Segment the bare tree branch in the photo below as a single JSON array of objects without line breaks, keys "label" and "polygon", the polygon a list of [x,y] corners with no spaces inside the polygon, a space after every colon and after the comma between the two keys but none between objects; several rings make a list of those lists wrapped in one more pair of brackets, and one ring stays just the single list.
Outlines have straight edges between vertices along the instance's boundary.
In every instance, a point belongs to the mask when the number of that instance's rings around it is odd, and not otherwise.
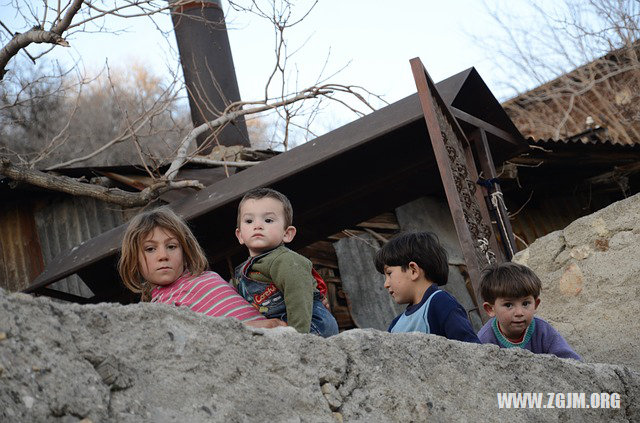
[{"label": "bare tree branch", "polygon": [[[272,23],[275,36],[275,64],[265,84],[264,100],[229,103],[225,101],[225,110],[213,110],[218,117],[187,132],[179,115],[174,121],[175,102],[177,95],[177,75],[169,86],[154,84],[153,95],[143,96],[120,87],[109,79],[111,86],[80,95],[83,86],[88,83],[78,70],[79,89],[61,86],[66,77],[60,72],[60,85],[21,83],[25,76],[12,72],[5,78],[8,63],[21,51],[33,43],[48,44],[52,47],[30,57],[34,62],[58,45],[69,46],[67,39],[82,32],[116,32],[119,30],[106,27],[105,17],[129,18],[146,16],[153,20],[156,15],[170,9],[179,14],[183,5],[193,3],[188,0],[170,2],[162,0],[128,0],[108,1],[68,0],[54,5],[47,2],[13,2],[19,17],[33,27],[22,34],[8,32],[11,37],[0,51],[0,80],[8,87],[11,80],[14,88],[0,93],[0,120],[5,119],[12,124],[0,128],[0,135],[10,134],[15,140],[24,134],[25,143],[43,147],[39,151],[14,149],[15,145],[9,144],[0,151],[15,151],[21,165],[12,164],[8,157],[0,156],[0,174],[15,180],[75,195],[85,195],[128,207],[143,205],[169,190],[184,187],[203,187],[196,181],[177,181],[178,170],[187,162],[210,166],[249,167],[259,162],[216,160],[196,156],[207,144],[194,148],[196,137],[208,131],[208,143],[216,143],[221,130],[241,117],[260,114],[283,118],[273,131],[286,149],[294,145],[301,129],[308,135],[313,133],[309,126],[324,105],[323,100],[335,101],[358,115],[364,114],[356,103],[365,109],[374,110],[367,100],[373,95],[360,87],[328,83],[326,75],[328,59],[309,88],[298,90],[298,68],[291,72],[289,61],[307,42],[289,50],[286,38],[288,28],[300,24],[315,7],[317,0],[304,4],[302,12],[294,11],[295,3],[289,0],[273,0],[268,7],[256,0],[248,0],[249,6],[239,6],[238,1],[230,0],[231,8],[244,10]],[[48,171],[102,158],[122,148],[123,142],[131,142],[139,160],[152,180],[151,185],[138,193],[88,184],[82,181],[33,169],[36,163]],[[113,120],[97,128],[93,117],[84,111],[97,110]],[[67,147],[73,154],[52,158],[50,153],[60,154]],[[158,167],[168,163],[169,167],[162,177]],[[172,139],[156,137],[164,132],[171,135]],[[170,131],[165,124],[181,123]],[[203,97],[205,90],[189,94]],[[162,154],[155,154],[159,147],[165,148]],[[97,148],[91,152],[92,138]],[[75,104],[71,98],[71,94],[77,94]],[[209,83],[204,77],[200,84]],[[97,85],[103,83],[96,77]],[[152,137],[153,145],[147,144]]]},{"label": "bare tree branch", "polygon": [[[353,87],[336,84],[328,84],[318,87],[310,87],[300,92],[277,101],[253,102],[237,102],[230,105],[222,116],[212,121],[207,122],[197,127],[193,128],[180,144],[175,158],[166,172],[164,177],[169,180],[173,180],[176,176],[178,171],[188,160],[188,150],[195,142],[197,136],[212,128],[218,127],[234,120],[241,116],[255,114],[293,104],[307,99],[316,98],[321,96],[331,98],[330,96],[337,91],[346,92],[353,92]],[[255,107],[243,109],[239,108],[251,104],[262,104]],[[368,106],[372,108],[372,106],[365,102]]]},{"label": "bare tree branch", "polygon": [[[613,141],[625,144],[637,142],[640,137],[640,3],[636,0],[562,0],[553,8],[543,8],[541,4],[531,3],[531,15],[538,21],[505,18],[503,9],[498,8],[491,14],[506,38],[496,40],[500,43],[498,60],[513,77],[510,86],[516,88],[519,94],[502,105],[524,135],[536,138],[566,138],[596,128],[605,128],[607,136]],[[538,86],[523,92],[523,88],[530,88],[531,83]],[[523,80],[529,85],[523,87]]]},{"label": "bare tree branch", "polygon": [[40,28],[36,27],[23,34],[19,33],[15,34],[9,43],[0,50],[0,80],[3,78],[6,72],[5,68],[11,58],[12,58],[29,45],[33,43],[46,43],[60,45],[66,47],[70,44],[58,34],[50,31],[46,31]]},{"label": "bare tree branch", "polygon": [[115,188],[108,188],[98,185],[89,184],[70,177],[50,174],[36,170],[14,165],[5,157],[0,156],[0,173],[16,181],[25,182],[32,185],[73,195],[86,196],[126,207],[139,207],[147,204],[165,192],[179,188],[190,187],[201,189],[205,187],[197,181],[160,181],[146,188],[140,192],[134,193]]}]

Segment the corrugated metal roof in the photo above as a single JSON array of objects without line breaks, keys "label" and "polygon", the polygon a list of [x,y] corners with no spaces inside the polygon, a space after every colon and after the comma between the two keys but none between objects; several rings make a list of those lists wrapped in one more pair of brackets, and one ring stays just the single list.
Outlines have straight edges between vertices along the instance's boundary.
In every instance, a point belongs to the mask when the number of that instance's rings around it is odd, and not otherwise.
[{"label": "corrugated metal roof", "polygon": [[576,144],[607,145],[611,146],[632,148],[639,145],[640,143],[632,144],[621,142],[610,137],[606,128],[601,127],[597,127],[572,136],[558,139],[550,138],[537,139],[529,136],[526,141],[531,145],[552,144]]},{"label": "corrugated metal roof", "polygon": [[[69,250],[80,243],[99,235],[110,229],[120,225],[124,222],[123,211],[121,207],[108,204],[91,198],[79,197],[64,197],[55,200],[34,213],[35,220],[44,262],[48,263],[55,257]],[[90,297],[94,295],[78,276],[72,275],[52,285],[53,289],[84,297]]]},{"label": "corrugated metal roof", "polygon": [[[104,203],[90,198],[56,195],[48,198],[15,200],[0,205],[0,286],[11,291],[17,291],[26,288],[35,277],[42,272],[44,266],[61,253],[65,252],[77,245],[123,223],[124,217],[122,208]],[[51,286],[56,290],[83,297],[93,297],[93,292],[75,275],[59,281]]]}]

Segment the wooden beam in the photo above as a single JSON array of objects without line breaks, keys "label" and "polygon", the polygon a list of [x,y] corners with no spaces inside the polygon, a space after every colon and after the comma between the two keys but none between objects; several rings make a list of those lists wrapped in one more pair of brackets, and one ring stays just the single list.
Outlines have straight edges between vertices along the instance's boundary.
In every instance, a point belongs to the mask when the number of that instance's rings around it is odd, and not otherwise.
[{"label": "wooden beam", "polygon": [[522,141],[510,133],[465,112],[450,105],[449,109],[454,117],[492,134],[493,135],[515,145],[521,145]]},{"label": "wooden beam", "polygon": [[[484,189],[478,185],[476,185],[475,196],[477,202],[484,222],[486,222],[491,229],[491,234],[488,239],[491,251],[493,251],[497,258],[500,262],[504,261],[504,257],[491,223],[491,218]],[[479,176],[476,167],[471,145],[469,145],[464,148],[464,152],[468,171],[470,176],[470,180],[474,183],[479,180]]]},{"label": "wooden beam", "polygon": [[34,292],[35,295],[43,295],[54,298],[70,302],[73,302],[81,304],[87,304],[94,303],[98,302],[96,298],[97,297],[87,298],[72,294],[48,288],[41,288]]}]

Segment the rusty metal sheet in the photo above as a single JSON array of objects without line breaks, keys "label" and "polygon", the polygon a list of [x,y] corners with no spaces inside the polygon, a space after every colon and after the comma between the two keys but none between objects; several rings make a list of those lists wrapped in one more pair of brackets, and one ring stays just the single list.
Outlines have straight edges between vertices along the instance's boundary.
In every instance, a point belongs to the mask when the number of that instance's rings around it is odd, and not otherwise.
[{"label": "rusty metal sheet", "polygon": [[[45,263],[50,263],[55,257],[70,250],[82,242],[97,236],[123,223],[123,212],[121,207],[107,204],[91,198],[60,196],[35,212],[35,220],[42,253]],[[93,293],[78,276],[72,275],[51,285],[51,288],[67,293],[83,297],[93,297]]]},{"label": "rusty metal sheet", "polygon": [[0,204],[0,287],[10,291],[16,291],[26,288],[32,279],[44,269],[44,263],[38,240],[33,213],[33,203],[27,200],[23,204],[13,201]]},{"label": "rusty metal sheet", "polygon": [[[459,125],[438,93],[437,89],[420,60],[416,58],[411,60],[411,66],[428,130],[430,143],[433,149],[443,185],[469,275],[477,298],[481,298],[479,284],[480,272],[483,266],[495,260],[495,253],[491,252],[490,244],[495,246],[495,235],[493,235],[486,205],[478,195],[476,187],[477,173],[469,143]],[[480,309],[482,320],[486,321],[489,317]]]}]

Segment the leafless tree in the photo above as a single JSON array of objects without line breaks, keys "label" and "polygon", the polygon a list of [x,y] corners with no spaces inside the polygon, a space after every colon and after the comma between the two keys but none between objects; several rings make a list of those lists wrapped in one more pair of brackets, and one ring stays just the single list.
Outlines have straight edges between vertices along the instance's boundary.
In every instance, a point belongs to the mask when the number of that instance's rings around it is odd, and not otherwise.
[{"label": "leafless tree", "polygon": [[[181,88],[178,77],[164,87],[152,83],[155,91],[148,95],[138,90],[133,96],[123,86],[127,81],[118,81],[107,67],[102,75],[88,83],[86,76],[76,68],[61,70],[53,74],[23,71],[23,67],[17,66],[17,56],[22,53],[33,63],[43,60],[44,56],[55,56],[56,51],[88,33],[109,31],[104,18],[153,18],[169,12],[169,2],[157,0],[106,0],[100,1],[68,0],[61,2],[10,1],[15,14],[28,24],[28,28],[11,28],[6,22],[0,22],[5,32],[0,40],[5,45],[0,51],[0,72],[2,96],[0,119],[14,123],[6,135],[23,136],[30,142],[41,142],[37,149],[25,147],[22,151],[0,151],[0,174],[14,180],[76,195],[86,195],[129,207],[144,205],[166,191],[184,186],[203,187],[198,181],[180,181],[176,179],[179,170],[185,163],[196,160],[196,155],[203,146],[195,147],[195,137],[211,129],[222,128],[239,117],[276,112],[282,120],[281,143],[285,149],[289,148],[291,127],[305,127],[298,118],[312,120],[321,108],[321,102],[328,99],[339,102],[355,113],[360,114],[372,109],[365,97],[371,94],[362,88],[331,83],[322,69],[314,85],[308,87],[292,89],[287,64],[293,52],[289,52],[285,34],[287,28],[300,24],[316,3],[296,14],[292,3],[286,0],[260,1],[229,1],[236,10],[252,13],[272,23],[276,37],[275,62],[271,75],[265,83],[265,95],[261,100],[229,103],[217,119],[191,129],[182,126],[166,127],[157,122],[173,120],[177,96]],[[134,146],[152,181],[148,187],[140,192],[130,192],[92,184],[50,172],[70,165],[87,164],[89,160],[105,160],[105,152],[124,142]],[[91,153],[74,155],[74,159],[50,163],[54,151],[62,151],[71,140],[95,137],[96,132],[100,133],[102,146]],[[111,128],[96,128],[84,114],[95,108],[111,114],[111,121],[116,120],[120,123]],[[149,148],[145,148],[145,140],[163,138],[174,138],[162,155],[151,155]],[[220,165],[216,161],[199,157],[198,163]],[[35,55],[30,48],[35,44],[45,45]],[[158,167],[169,163],[168,171],[158,174]],[[176,7],[189,1],[181,0],[170,5]],[[222,162],[227,165],[248,165],[243,163],[238,164]],[[65,114],[50,115],[54,110]],[[350,97],[361,105],[356,107]],[[216,143],[215,136],[209,142]]]},{"label": "leafless tree", "polygon": [[[496,63],[508,77],[504,79],[506,87],[514,98],[502,104],[524,135],[536,138],[567,138],[598,127],[606,128],[608,137],[622,143],[632,143],[640,139],[640,64],[638,56],[640,29],[640,3],[635,0],[564,0],[560,2],[520,2],[516,5],[492,4],[491,15],[504,37],[497,37],[488,48],[498,53]],[[508,14],[508,10],[517,10],[518,14]]]}]

